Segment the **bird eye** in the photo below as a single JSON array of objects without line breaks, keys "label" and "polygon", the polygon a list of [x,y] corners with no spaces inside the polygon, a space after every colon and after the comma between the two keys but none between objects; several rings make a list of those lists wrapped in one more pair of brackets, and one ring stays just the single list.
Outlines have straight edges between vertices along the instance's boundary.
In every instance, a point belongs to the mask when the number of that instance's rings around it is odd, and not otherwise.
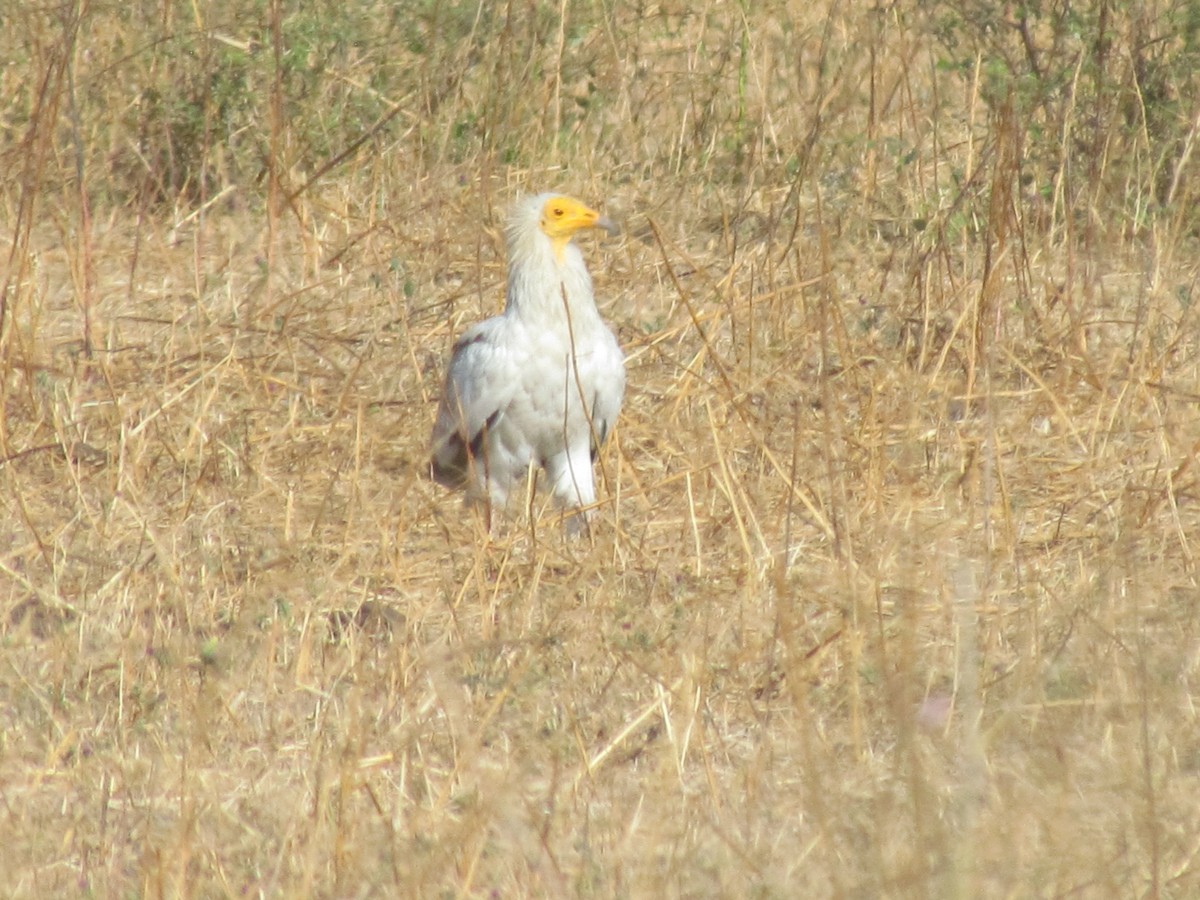
[{"label": "bird eye", "polygon": [[560,217],[564,214],[564,210],[560,207],[556,207],[552,210],[552,214],[556,217]]}]

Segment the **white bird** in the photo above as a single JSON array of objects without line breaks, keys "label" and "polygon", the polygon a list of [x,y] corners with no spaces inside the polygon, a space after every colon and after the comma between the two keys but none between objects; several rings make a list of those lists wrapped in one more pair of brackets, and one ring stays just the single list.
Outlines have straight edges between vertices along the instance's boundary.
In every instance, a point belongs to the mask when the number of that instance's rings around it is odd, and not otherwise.
[{"label": "white bird", "polygon": [[596,500],[592,465],[621,408],[625,383],[624,356],[615,337],[595,306],[591,278],[573,236],[582,229],[601,227],[614,233],[613,222],[576,200],[549,192],[522,199],[514,208],[506,228],[508,279],[505,312],[469,327],[454,346],[432,436],[431,465],[434,480],[448,487],[466,489],[467,504],[486,503],[489,523],[492,510],[504,510],[514,487],[523,484],[532,465],[545,471],[553,495],[563,508],[589,507]]}]

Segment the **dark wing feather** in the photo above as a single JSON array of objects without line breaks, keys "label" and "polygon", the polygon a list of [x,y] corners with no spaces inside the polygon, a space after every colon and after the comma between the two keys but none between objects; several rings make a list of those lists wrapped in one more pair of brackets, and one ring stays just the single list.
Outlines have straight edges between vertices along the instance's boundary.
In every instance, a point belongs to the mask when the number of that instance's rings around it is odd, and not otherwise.
[{"label": "dark wing feather", "polygon": [[595,462],[603,445],[607,439],[610,426],[609,421],[597,414],[600,407],[599,394],[593,397],[592,408],[592,425],[593,429],[590,448],[592,462]]},{"label": "dark wing feather", "polygon": [[436,448],[431,460],[431,475],[436,482],[448,488],[461,489],[468,484],[472,461],[479,458],[483,452],[488,433],[495,425],[501,415],[501,410],[496,410],[470,440],[466,441],[460,432],[453,432],[440,448]]}]

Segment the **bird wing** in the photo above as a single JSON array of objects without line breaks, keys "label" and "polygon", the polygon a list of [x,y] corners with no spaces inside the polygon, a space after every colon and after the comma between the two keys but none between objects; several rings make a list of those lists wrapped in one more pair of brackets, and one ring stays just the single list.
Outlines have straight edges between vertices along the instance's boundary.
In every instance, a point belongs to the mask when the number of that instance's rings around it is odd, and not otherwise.
[{"label": "bird wing", "polygon": [[593,431],[591,446],[591,455],[594,460],[617,418],[622,405],[625,386],[624,356],[615,337],[607,326],[602,325],[592,352],[593,371],[590,380],[593,394],[590,413]]},{"label": "bird wing", "polygon": [[463,487],[467,482],[471,459],[480,456],[487,433],[496,428],[511,403],[524,361],[525,349],[505,339],[505,320],[498,316],[477,324],[466,331],[455,344],[431,440],[432,471],[436,481],[450,487]]}]

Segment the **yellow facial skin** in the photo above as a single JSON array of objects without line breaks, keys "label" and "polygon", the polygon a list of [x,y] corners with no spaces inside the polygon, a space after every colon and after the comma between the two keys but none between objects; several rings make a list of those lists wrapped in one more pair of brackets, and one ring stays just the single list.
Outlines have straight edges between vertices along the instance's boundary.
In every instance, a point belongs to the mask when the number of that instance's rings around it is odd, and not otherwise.
[{"label": "yellow facial skin", "polygon": [[541,228],[552,241],[556,254],[560,256],[563,249],[577,231],[588,228],[602,227],[611,233],[616,229],[611,220],[576,200],[563,196],[550,197],[543,208],[541,219]]}]

